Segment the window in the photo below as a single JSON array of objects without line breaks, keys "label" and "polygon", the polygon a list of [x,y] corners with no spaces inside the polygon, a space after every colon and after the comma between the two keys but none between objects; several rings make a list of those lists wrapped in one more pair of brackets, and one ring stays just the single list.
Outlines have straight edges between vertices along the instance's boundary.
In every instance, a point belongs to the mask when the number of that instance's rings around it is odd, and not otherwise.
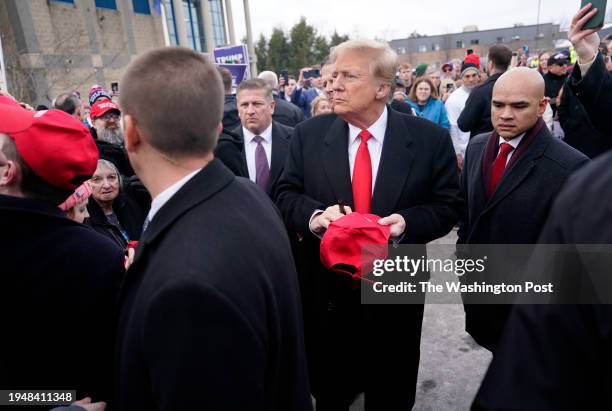
[{"label": "window", "polygon": [[504,37],[497,37],[497,42],[499,43],[503,43],[504,41]]},{"label": "window", "polygon": [[477,39],[472,39],[470,42],[471,45],[477,45],[479,44],[479,40]]},{"label": "window", "polygon": [[419,45],[418,47],[418,51],[421,52],[427,52],[428,50],[427,45]]},{"label": "window", "polygon": [[436,44],[432,44],[432,51],[439,51],[440,49],[440,44],[438,43],[434,43]]},{"label": "window", "polygon": [[134,13],[144,14],[149,15],[151,14],[150,9],[149,1],[147,0],[132,0]]},{"label": "window", "polygon": [[398,54],[406,54],[406,48],[404,47],[399,47],[397,50]]},{"label": "window", "polygon": [[117,9],[116,2],[115,0],[95,0],[95,4],[97,8],[103,8],[115,10]]},{"label": "window", "polygon": [[53,0],[51,1],[60,2],[69,3],[74,4],[74,0]]},{"label": "window", "polygon": [[456,48],[464,48],[465,46],[464,42],[462,41],[457,41],[456,44]]},{"label": "window", "polygon": [[225,33],[225,24],[223,6],[221,0],[208,0],[210,5],[211,18],[213,31],[214,42],[216,47],[222,46],[227,44],[227,41]]},{"label": "window", "polygon": [[179,44],[175,18],[174,8],[171,0],[164,0],[164,8],[166,16],[168,32],[170,43],[171,45],[176,46]]}]

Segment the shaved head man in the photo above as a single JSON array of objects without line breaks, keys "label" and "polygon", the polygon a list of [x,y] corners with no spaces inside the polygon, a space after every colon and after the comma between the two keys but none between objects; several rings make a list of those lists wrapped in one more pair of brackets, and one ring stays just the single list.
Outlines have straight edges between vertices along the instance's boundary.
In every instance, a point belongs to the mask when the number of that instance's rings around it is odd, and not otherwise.
[{"label": "shaved head man", "polygon": [[504,73],[494,85],[491,110],[492,122],[495,130],[504,140],[511,140],[519,136],[534,126],[545,110],[548,102],[544,95],[545,87],[544,79],[537,71],[524,67],[519,67]]},{"label": "shaved head man", "polygon": [[[569,175],[589,160],[586,156],[551,135],[541,118],[548,102],[544,95],[544,81],[537,71],[526,68],[516,68],[502,74],[495,83],[492,94],[491,115],[494,132],[473,136],[467,148],[461,179],[461,191],[468,210],[460,224],[458,244],[498,244],[500,256],[508,252],[504,244],[535,244],[549,213],[553,200]],[[463,300],[466,314],[466,331],[481,345],[494,353],[510,310],[510,305],[483,305],[482,297],[476,302],[467,295]],[[488,265],[489,271],[482,273],[488,283],[518,283],[513,273],[526,261],[514,257],[505,259],[503,267]],[[472,277],[469,282],[481,279]]]}]

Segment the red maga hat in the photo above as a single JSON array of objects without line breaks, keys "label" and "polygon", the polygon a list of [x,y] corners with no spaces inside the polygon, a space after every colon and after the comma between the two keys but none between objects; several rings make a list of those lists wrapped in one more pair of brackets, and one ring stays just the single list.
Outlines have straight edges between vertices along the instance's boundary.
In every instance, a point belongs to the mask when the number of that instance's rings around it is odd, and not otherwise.
[{"label": "red maga hat", "polygon": [[93,175],[97,167],[98,155],[98,149],[88,129],[72,116],[60,110],[53,109],[38,112],[34,114],[32,125],[23,131],[9,134],[14,141],[19,153],[27,165],[40,177],[49,183],[59,188],[74,190]]},{"label": "red maga hat", "polygon": [[16,101],[9,97],[0,95],[0,133],[12,133],[21,131],[30,127],[33,121],[34,113],[21,107]]},{"label": "red maga hat", "polygon": [[120,113],[121,111],[119,107],[115,102],[108,100],[102,100],[97,102],[91,107],[90,116],[93,119],[103,116],[107,111],[114,110]]},{"label": "red maga hat", "polygon": [[390,226],[385,226],[378,224],[379,217],[372,214],[362,214],[354,212],[331,223],[323,237],[320,246],[320,259],[326,269],[342,274],[349,275],[356,279],[360,278],[366,268],[372,265],[375,259],[386,259],[388,254],[388,244],[390,236]]},{"label": "red maga hat", "polygon": [[464,63],[471,63],[475,65],[479,70],[480,66],[480,58],[477,54],[473,53],[468,55],[467,55],[464,60]]}]

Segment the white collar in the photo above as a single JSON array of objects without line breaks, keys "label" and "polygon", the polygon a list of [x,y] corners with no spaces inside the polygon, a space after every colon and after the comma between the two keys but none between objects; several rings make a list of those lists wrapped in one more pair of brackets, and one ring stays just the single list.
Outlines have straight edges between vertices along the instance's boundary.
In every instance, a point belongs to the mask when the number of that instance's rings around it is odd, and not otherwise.
[{"label": "white collar", "polygon": [[155,215],[183,186],[202,169],[197,169],[187,175],[164,190],[155,197],[152,201],[150,209],[147,218],[149,222],[153,219]]},{"label": "white collar", "polygon": [[[388,115],[387,107],[385,106],[383,111],[379,118],[367,129],[373,137],[373,138],[381,143],[383,142],[386,130],[387,129]],[[354,143],[362,129],[349,123],[348,122],[349,130],[349,145]]]},{"label": "white collar", "polygon": [[[261,136],[265,142],[270,143],[272,142],[272,121],[270,124],[259,136]],[[244,140],[245,144],[248,143],[252,142],[253,139],[256,135],[243,126],[242,129],[244,137]]]},{"label": "white collar", "polygon": [[523,133],[523,134],[508,141],[507,141],[500,136],[499,139],[498,145],[502,145],[500,144],[505,143],[509,144],[515,149],[517,148],[521,141],[524,137],[526,133]]}]

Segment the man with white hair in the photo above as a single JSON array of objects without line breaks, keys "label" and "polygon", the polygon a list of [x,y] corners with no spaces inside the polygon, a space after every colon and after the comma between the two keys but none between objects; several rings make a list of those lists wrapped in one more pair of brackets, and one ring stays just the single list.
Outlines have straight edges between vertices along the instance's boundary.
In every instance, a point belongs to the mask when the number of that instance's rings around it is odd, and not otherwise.
[{"label": "man with white hair", "polygon": [[275,121],[290,127],[294,127],[299,123],[305,119],[304,115],[300,109],[293,104],[288,102],[280,97],[279,92],[279,84],[277,74],[271,71],[263,71],[257,76],[266,82],[273,92],[273,97],[276,104],[272,117],[274,121]]},{"label": "man with white hair", "polygon": [[[388,226],[392,243],[415,244],[420,254],[425,252],[424,244],[447,234],[458,220],[461,208],[455,155],[448,131],[427,120],[401,114],[389,108],[386,103],[395,79],[397,56],[387,44],[364,40],[344,42],[332,50],[334,115],[319,116],[297,125],[291,140],[288,159],[276,190],[276,202],[290,231],[296,232],[302,237],[299,267],[304,308],[310,380],[318,411],[347,410],[356,395],[364,391],[366,410],[410,410],[414,404],[419,358],[424,295],[419,294],[407,305],[361,305],[359,288],[351,276],[343,276],[323,268],[320,256],[321,239],[331,223],[354,211],[361,214],[375,214],[380,225]],[[372,286],[362,280],[361,291],[368,292]]]}]

